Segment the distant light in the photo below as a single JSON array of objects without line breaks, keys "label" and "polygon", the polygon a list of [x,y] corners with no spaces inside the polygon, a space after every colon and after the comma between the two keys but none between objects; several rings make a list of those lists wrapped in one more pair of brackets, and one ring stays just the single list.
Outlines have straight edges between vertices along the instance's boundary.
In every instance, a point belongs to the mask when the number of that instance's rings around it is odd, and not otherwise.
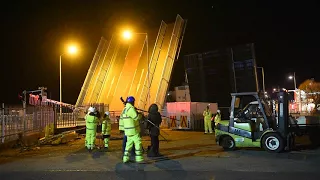
[{"label": "distant light", "polygon": [[276,91],[276,88],[274,88],[273,91]]},{"label": "distant light", "polygon": [[292,79],[293,79],[293,76],[290,76],[287,78]]},{"label": "distant light", "polygon": [[286,91],[285,87],[284,89],[283,87],[282,90]]},{"label": "distant light", "polygon": [[168,93],[167,95],[169,96],[171,94]]}]

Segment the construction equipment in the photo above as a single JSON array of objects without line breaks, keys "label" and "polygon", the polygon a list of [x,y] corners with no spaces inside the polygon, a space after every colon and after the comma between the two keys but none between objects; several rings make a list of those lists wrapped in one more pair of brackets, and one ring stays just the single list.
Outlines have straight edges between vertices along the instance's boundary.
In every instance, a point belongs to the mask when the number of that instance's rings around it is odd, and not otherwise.
[{"label": "construction equipment", "polygon": [[[291,150],[295,145],[295,137],[307,134],[314,145],[319,145],[320,131],[320,126],[318,121],[311,124],[298,124],[296,120],[289,115],[288,93],[285,91],[283,92],[278,92],[276,101],[272,101],[277,103],[278,110],[270,108],[270,104],[264,97],[264,93],[262,97],[256,92],[234,93],[231,94],[232,98],[230,110],[230,120],[222,120],[217,126],[215,132],[216,138],[216,142],[226,150],[232,150],[238,147],[261,147],[269,152],[274,152],[278,153],[284,150]],[[243,109],[241,105],[246,105]],[[271,107],[276,107],[275,104]]]}]

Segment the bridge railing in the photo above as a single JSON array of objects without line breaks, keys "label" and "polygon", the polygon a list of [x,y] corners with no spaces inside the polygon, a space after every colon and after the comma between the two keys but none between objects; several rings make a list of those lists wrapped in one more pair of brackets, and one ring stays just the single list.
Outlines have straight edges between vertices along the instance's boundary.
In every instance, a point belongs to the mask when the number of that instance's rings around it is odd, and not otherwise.
[{"label": "bridge railing", "polygon": [[[17,140],[21,136],[28,134],[37,133],[47,135],[51,132],[53,135],[53,127],[55,115],[52,109],[45,107],[40,108],[31,108],[27,109],[19,108],[1,108],[0,115],[0,144],[10,141]],[[51,129],[49,128],[51,124]]]}]

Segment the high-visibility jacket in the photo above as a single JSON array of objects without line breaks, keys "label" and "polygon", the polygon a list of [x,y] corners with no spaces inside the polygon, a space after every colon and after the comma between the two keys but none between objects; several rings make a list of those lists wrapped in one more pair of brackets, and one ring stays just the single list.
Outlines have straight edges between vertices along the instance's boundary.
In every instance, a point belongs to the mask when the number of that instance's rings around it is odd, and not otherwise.
[{"label": "high-visibility jacket", "polygon": [[123,118],[122,116],[123,122],[123,123],[125,134],[126,136],[130,136],[135,135],[140,133],[140,125],[139,121],[141,117],[141,114],[138,114],[134,106],[133,106],[129,103],[127,103],[125,108],[123,112]]},{"label": "high-visibility jacket", "polygon": [[203,112],[204,120],[211,120],[212,114],[210,110],[208,110],[210,109],[206,110]]},{"label": "high-visibility jacket", "polygon": [[125,110],[125,108],[124,108],[120,115],[119,122],[119,129],[120,131],[124,131],[123,119],[123,115]]},{"label": "high-visibility jacket", "polygon": [[219,122],[220,124],[221,118],[221,114],[216,114],[215,119],[214,119],[216,126]]},{"label": "high-visibility jacket", "polygon": [[103,118],[102,123],[102,134],[105,135],[110,135],[111,133],[111,121],[109,117],[110,116],[105,116],[107,117]]},{"label": "high-visibility jacket", "polygon": [[92,114],[94,113],[89,113],[91,114],[87,114],[85,118],[86,120],[86,129],[89,130],[95,130],[96,132],[97,127],[98,119],[97,117]]}]

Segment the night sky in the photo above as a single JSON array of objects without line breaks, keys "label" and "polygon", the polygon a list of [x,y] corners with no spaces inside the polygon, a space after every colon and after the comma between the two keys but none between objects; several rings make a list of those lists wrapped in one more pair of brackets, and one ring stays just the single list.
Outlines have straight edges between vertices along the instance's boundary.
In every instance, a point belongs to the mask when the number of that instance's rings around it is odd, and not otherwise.
[{"label": "night sky", "polygon": [[254,42],[256,46],[256,59],[258,66],[264,66],[267,90],[277,86],[293,89],[295,85],[287,78],[291,73],[296,72],[297,85],[307,78],[320,79],[319,62],[319,17],[316,3],[309,1],[288,2],[281,4],[276,1],[262,1],[258,4],[254,1],[210,1],[192,0],[176,1],[136,0],[124,1],[120,0],[116,1],[75,0],[61,1],[56,0],[36,1],[31,0],[25,1],[8,1],[1,4],[1,64],[0,75],[1,88],[0,103],[13,104],[19,103],[18,93],[25,89],[32,90],[42,86],[48,87],[48,97],[59,101],[59,56],[62,52],[65,43],[71,41],[77,42],[81,48],[79,55],[75,57],[63,57],[62,69],[63,85],[63,98],[64,102],[75,104],[87,72],[101,36],[108,38],[122,25],[129,25],[140,31],[159,27],[161,20],[168,22],[174,22],[177,13],[189,20],[179,59],[174,68],[171,86],[181,85],[184,80],[183,61],[182,57],[187,54],[208,51],[217,48],[226,47],[238,44]]}]

